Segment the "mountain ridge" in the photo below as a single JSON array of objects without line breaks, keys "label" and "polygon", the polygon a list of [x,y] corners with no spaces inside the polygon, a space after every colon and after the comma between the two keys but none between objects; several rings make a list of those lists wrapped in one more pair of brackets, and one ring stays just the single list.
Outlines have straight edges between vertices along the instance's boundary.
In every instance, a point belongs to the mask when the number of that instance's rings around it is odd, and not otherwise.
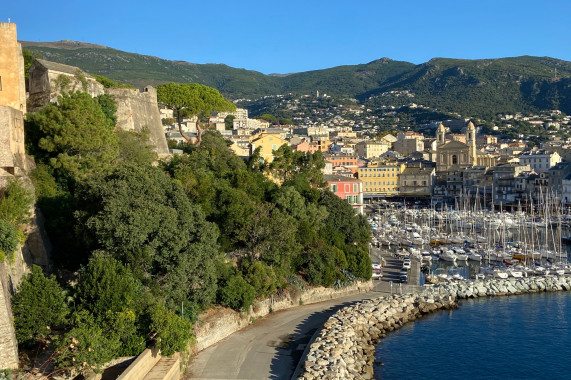
[{"label": "mountain ridge", "polygon": [[[94,44],[65,40],[53,43],[21,41],[24,47],[41,53],[44,59],[76,66],[86,71],[140,87],[168,82],[195,82],[217,88],[223,95],[233,100],[243,98],[255,99],[263,96],[289,93],[308,94],[318,91],[335,96],[354,98],[370,106],[377,106],[384,102],[398,105],[406,100],[445,110],[472,116],[483,116],[504,112],[533,112],[537,110],[558,108],[567,114],[571,113],[571,62],[555,58],[528,56],[478,59],[474,60],[436,57],[420,64],[394,60],[384,57],[363,64],[335,66],[330,68],[287,74],[265,74],[252,70],[231,67],[225,64],[199,64],[190,62],[165,60],[157,57],[132,53]],[[413,99],[397,99],[382,95],[392,91],[409,91]]]}]

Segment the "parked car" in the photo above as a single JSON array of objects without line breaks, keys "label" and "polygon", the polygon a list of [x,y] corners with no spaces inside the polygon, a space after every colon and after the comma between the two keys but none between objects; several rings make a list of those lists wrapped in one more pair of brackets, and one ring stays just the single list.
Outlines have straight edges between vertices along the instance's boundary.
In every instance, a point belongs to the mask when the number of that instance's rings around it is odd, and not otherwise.
[{"label": "parked car", "polygon": [[379,267],[378,269],[373,269],[372,278],[372,279],[376,279],[378,280],[382,278],[382,271]]},{"label": "parked car", "polygon": [[401,271],[400,278],[400,282],[402,283],[406,283],[408,280],[408,275],[406,271],[402,272]]},{"label": "parked car", "polygon": [[402,268],[407,270],[411,268],[411,264],[410,260],[406,260],[402,262],[404,263],[403,264]]}]

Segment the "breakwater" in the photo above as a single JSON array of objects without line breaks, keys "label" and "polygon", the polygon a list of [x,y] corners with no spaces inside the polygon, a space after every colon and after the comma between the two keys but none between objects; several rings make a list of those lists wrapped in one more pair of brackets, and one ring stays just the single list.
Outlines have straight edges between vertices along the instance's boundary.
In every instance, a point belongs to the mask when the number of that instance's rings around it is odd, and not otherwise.
[{"label": "breakwater", "polygon": [[425,314],[438,310],[456,308],[456,299],[461,299],[492,296],[524,294],[548,291],[560,291],[571,290],[571,277],[561,276],[547,276],[515,279],[489,279],[443,284],[422,288],[421,294],[396,295],[369,300],[340,310],[327,321],[319,335],[310,346],[302,371],[298,379],[373,379],[374,350],[387,333],[397,329],[409,321],[413,321]]},{"label": "breakwater", "polygon": [[371,379],[373,375],[373,367],[375,347],[386,334],[397,329],[406,323],[415,320],[423,315],[442,309],[452,309],[458,306],[452,297],[439,296],[429,297],[410,294],[381,297],[371,300],[367,300],[355,305],[343,308],[328,319],[319,335],[311,345],[304,364],[304,369],[298,379],[310,380],[315,379]]}]

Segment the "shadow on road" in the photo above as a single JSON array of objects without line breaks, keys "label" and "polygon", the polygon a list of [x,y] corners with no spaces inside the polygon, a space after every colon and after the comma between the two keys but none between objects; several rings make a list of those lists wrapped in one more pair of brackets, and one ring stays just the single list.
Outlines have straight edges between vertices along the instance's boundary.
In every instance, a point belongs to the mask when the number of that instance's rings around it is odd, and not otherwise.
[{"label": "shadow on road", "polygon": [[301,358],[308,343],[317,330],[320,329],[330,316],[340,309],[362,301],[345,302],[334,306],[322,311],[314,312],[297,325],[294,332],[288,337],[288,341],[277,346],[277,353],[271,361],[270,372],[270,379],[291,379],[297,365]]}]

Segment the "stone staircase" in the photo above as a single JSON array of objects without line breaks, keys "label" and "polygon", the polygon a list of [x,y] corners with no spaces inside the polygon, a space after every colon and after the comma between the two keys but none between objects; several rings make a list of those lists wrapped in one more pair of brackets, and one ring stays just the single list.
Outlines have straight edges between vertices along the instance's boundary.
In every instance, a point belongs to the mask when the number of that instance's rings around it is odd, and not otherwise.
[{"label": "stone staircase", "polygon": [[159,360],[143,378],[143,380],[180,380],[180,360],[177,358],[172,358],[164,357]]},{"label": "stone staircase", "polygon": [[179,380],[181,376],[180,371],[180,360],[178,354],[174,354],[172,358],[166,357],[162,357],[156,348],[150,348],[143,351],[133,362],[116,380]]}]

